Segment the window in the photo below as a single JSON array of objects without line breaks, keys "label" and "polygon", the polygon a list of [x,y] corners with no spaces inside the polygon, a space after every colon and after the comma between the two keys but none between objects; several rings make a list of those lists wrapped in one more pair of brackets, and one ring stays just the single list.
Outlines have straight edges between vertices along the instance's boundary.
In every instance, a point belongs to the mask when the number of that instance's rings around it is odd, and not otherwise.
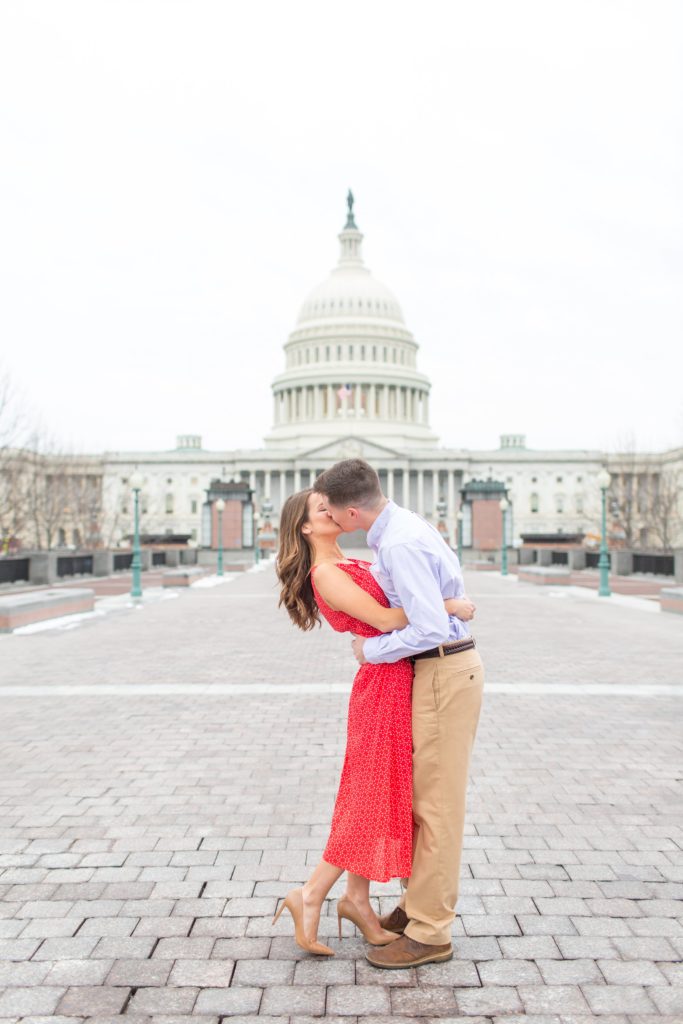
[{"label": "window", "polygon": [[129,515],[129,510],[128,499],[124,498],[121,503],[121,513],[124,515]]},{"label": "window", "polygon": [[166,483],[169,485],[171,485],[173,481],[172,482],[172,478],[167,478]]},{"label": "window", "polygon": [[532,493],[530,497],[530,513],[538,513],[540,506],[539,497],[537,493]]},{"label": "window", "polygon": [[366,349],[365,345],[361,345],[360,348],[360,356],[361,360],[365,360],[366,356]]},{"label": "window", "polygon": [[341,345],[337,345],[337,359],[340,360],[342,359],[342,347]]},{"label": "window", "polygon": [[165,508],[166,514],[173,514],[174,508],[174,503],[173,494],[167,494],[165,500]]},{"label": "window", "polygon": [[128,478],[122,478],[121,480],[121,484],[124,486],[128,485]]},{"label": "window", "polygon": [[562,476],[558,476],[556,479],[556,483],[560,484],[563,482],[563,478]]},{"label": "window", "polygon": [[575,501],[576,513],[580,515],[584,513],[584,502],[583,495],[578,494],[580,495],[576,495]]},{"label": "window", "polygon": [[564,513],[564,495],[556,495],[556,513],[560,514]]},{"label": "window", "polygon": [[533,477],[532,476],[531,481],[533,484],[537,483],[537,477]]},{"label": "window", "polygon": [[196,514],[198,510],[198,503],[196,499],[192,499],[191,502],[191,514]]}]

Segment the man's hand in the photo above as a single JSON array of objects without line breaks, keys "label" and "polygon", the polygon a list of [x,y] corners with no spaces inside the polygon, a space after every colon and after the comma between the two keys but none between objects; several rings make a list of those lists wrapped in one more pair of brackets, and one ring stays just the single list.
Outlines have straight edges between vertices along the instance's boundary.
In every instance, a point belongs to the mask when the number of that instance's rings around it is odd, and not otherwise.
[{"label": "man's hand", "polygon": [[469,621],[473,619],[476,609],[475,603],[466,598],[454,598],[446,601],[445,604],[447,612],[454,615],[462,621]]},{"label": "man's hand", "polygon": [[352,648],[354,655],[359,663],[361,665],[367,663],[363,653],[364,637],[354,636],[352,642]]}]

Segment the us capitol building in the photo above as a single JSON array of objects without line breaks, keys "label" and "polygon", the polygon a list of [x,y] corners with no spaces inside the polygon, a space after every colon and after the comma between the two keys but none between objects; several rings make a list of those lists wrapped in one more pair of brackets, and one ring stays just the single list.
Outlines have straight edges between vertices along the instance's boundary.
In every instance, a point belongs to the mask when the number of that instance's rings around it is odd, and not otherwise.
[{"label": "us capitol building", "polygon": [[[377,468],[386,494],[436,522],[438,505],[450,537],[454,539],[462,488],[499,485],[510,500],[508,543],[517,543],[522,535],[591,533],[598,530],[599,500],[598,474],[605,465],[615,473],[614,457],[599,451],[536,451],[527,449],[523,434],[503,434],[498,450],[476,451],[441,446],[429,423],[430,380],[418,369],[418,345],[405,322],[397,297],[365,266],[362,250],[363,236],[355,222],[352,196],[349,192],[347,221],[339,236],[338,265],[305,297],[295,326],[284,346],[284,369],[272,382],[273,418],[263,449],[205,451],[198,435],[178,436],[176,449],[162,452],[109,452],[100,457],[104,503],[109,535],[114,544],[130,533],[130,478],[136,469],[144,479],[141,495],[143,533],[159,535],[189,535],[190,543],[208,544],[207,496],[216,482],[243,482],[252,491],[256,520],[270,504],[274,523],[287,495],[310,485],[320,471],[344,457],[362,457]],[[471,525],[463,502],[463,542],[472,544]],[[244,543],[251,542],[247,523]],[[680,462],[681,452],[669,454]]]}]

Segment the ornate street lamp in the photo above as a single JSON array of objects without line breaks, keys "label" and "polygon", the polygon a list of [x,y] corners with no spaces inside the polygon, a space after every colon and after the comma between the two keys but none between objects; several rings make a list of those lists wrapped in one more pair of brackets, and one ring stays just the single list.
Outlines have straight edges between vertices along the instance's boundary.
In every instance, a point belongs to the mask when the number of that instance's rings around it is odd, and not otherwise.
[{"label": "ornate street lamp", "polygon": [[611,596],[611,591],[609,585],[609,574],[610,562],[607,544],[606,497],[611,480],[611,476],[604,466],[596,479],[601,491],[601,539],[598,566],[600,575],[599,582],[598,596]]},{"label": "ornate street lamp", "polygon": [[258,525],[258,517],[255,504],[252,505],[253,524],[252,529],[253,533],[254,555],[254,564],[258,566],[260,558],[259,544]]},{"label": "ornate street lamp", "polygon": [[506,576],[508,573],[507,537],[507,514],[509,507],[509,502],[504,496],[499,503],[502,514],[502,540],[501,563],[501,575]]},{"label": "ornate street lamp", "polygon": [[134,496],[134,522],[133,545],[133,554],[131,566],[132,577],[131,597],[136,598],[142,597],[141,576],[141,555],[139,521],[139,504],[140,494],[144,481],[142,474],[136,470],[128,480]]},{"label": "ornate street lamp", "polygon": [[225,509],[225,502],[221,497],[215,502],[215,506],[217,513],[218,541],[218,553],[217,574],[220,578],[224,575],[223,556],[223,513]]},{"label": "ornate street lamp", "polygon": [[456,513],[457,531],[457,550],[458,560],[462,563],[463,533],[463,526],[464,514],[461,509]]}]

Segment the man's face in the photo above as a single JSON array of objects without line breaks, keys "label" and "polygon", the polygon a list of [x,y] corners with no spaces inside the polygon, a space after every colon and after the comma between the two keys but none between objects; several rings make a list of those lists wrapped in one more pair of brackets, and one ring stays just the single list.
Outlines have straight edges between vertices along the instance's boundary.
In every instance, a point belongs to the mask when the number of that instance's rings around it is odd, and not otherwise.
[{"label": "man's face", "polygon": [[329,499],[325,496],[327,508],[327,512],[331,519],[345,532],[351,532],[359,528],[358,515],[357,508],[340,506],[330,503]]}]

